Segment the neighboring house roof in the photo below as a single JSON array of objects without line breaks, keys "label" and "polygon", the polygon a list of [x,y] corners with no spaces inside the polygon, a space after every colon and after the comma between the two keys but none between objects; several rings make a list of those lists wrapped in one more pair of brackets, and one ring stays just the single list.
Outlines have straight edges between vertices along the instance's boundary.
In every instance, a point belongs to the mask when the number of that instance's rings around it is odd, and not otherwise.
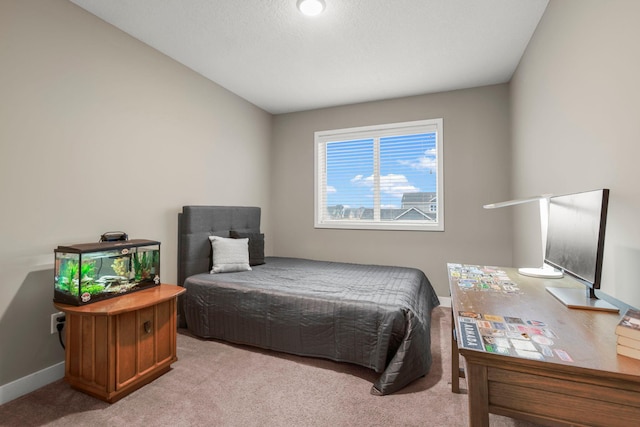
[{"label": "neighboring house roof", "polygon": [[433,216],[426,213],[414,207],[405,210],[399,215],[392,219],[397,220],[403,219],[401,220],[436,220]]},{"label": "neighboring house roof", "polygon": [[436,202],[436,192],[414,192],[412,193],[404,193],[402,197],[402,207],[411,207],[408,205],[422,205]]},{"label": "neighboring house roof", "polygon": [[[435,221],[435,213],[425,212],[418,208],[414,207],[408,208],[382,208],[380,211],[381,220],[386,220],[390,221],[397,220],[428,220]],[[345,208],[338,206],[331,206],[327,209],[333,219],[349,219],[372,220],[374,219],[374,210],[371,208],[366,208],[362,207],[358,208]]]},{"label": "neighboring house roof", "polygon": [[[402,199],[402,208],[384,208],[380,209],[381,220],[393,221],[396,220],[428,220],[435,221],[437,214],[430,208],[437,203],[436,192],[415,192],[413,193],[404,193]],[[374,220],[374,212],[373,208],[360,207],[356,208],[345,207],[342,205],[336,205],[332,206],[328,206],[327,210],[330,216],[335,219],[349,219]]]}]

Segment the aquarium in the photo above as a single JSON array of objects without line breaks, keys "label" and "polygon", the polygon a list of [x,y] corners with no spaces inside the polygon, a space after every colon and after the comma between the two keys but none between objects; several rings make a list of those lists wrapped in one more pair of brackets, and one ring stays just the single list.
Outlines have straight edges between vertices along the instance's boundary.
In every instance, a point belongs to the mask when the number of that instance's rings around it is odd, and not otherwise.
[{"label": "aquarium", "polygon": [[59,246],[54,251],[55,256],[54,277],[54,302],[76,305],[82,305],[122,295],[131,292],[155,286],[160,284],[160,242],[150,240],[137,239],[121,241],[79,244],[67,246]]}]

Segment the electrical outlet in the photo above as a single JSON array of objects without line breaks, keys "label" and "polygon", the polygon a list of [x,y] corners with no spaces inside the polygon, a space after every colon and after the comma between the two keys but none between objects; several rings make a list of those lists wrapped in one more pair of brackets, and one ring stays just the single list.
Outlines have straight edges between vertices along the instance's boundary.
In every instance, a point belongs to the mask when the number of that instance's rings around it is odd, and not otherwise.
[{"label": "electrical outlet", "polygon": [[51,334],[55,334],[59,331],[57,329],[57,324],[60,323],[64,323],[64,321],[60,321],[60,322],[57,320],[65,316],[65,312],[58,312],[51,315]]}]

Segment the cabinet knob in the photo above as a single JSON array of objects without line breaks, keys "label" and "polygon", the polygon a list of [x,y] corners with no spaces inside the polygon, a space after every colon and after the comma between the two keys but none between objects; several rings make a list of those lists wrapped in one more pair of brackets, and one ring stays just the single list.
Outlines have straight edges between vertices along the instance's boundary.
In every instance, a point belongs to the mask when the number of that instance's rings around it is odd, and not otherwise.
[{"label": "cabinet knob", "polygon": [[147,333],[147,334],[151,332],[151,321],[146,321],[143,326],[144,326],[145,333]]}]

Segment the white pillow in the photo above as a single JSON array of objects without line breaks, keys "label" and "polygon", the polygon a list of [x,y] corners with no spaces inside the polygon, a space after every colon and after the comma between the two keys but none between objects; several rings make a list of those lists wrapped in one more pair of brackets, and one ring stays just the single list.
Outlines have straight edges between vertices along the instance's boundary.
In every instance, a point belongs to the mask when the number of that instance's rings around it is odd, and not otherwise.
[{"label": "white pillow", "polygon": [[228,272],[232,272],[252,270],[249,264],[248,238],[241,239],[225,238],[217,236],[209,236],[212,246],[212,266],[211,274]]}]

